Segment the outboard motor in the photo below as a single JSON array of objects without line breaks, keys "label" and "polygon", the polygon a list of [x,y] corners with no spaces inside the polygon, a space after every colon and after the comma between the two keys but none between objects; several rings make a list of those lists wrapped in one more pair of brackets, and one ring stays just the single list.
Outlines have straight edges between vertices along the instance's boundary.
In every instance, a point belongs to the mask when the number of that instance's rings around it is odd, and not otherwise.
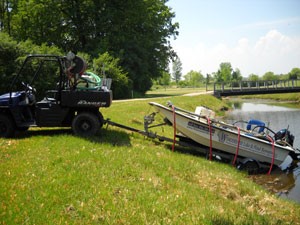
[{"label": "outboard motor", "polygon": [[291,134],[289,130],[285,129],[282,129],[276,133],[274,137],[277,142],[277,140],[281,140],[285,141],[292,146],[293,146],[294,140],[294,135]]}]

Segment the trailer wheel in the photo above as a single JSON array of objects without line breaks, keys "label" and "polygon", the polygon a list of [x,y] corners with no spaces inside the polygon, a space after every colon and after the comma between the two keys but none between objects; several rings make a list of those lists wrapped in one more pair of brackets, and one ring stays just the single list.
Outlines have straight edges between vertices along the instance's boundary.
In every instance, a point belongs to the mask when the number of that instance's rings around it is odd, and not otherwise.
[{"label": "trailer wheel", "polygon": [[246,159],[240,163],[237,168],[240,170],[246,171],[250,174],[255,174],[259,172],[260,167],[257,161],[256,161],[252,159]]},{"label": "trailer wheel", "polygon": [[5,115],[0,115],[0,137],[8,138],[13,136],[15,132],[15,125],[13,121],[9,116]]},{"label": "trailer wheel", "polygon": [[72,129],[75,135],[88,137],[86,136],[92,136],[96,134],[96,133],[99,129],[101,124],[97,116],[92,113],[82,112],[84,113],[79,113],[73,120],[72,125]]}]

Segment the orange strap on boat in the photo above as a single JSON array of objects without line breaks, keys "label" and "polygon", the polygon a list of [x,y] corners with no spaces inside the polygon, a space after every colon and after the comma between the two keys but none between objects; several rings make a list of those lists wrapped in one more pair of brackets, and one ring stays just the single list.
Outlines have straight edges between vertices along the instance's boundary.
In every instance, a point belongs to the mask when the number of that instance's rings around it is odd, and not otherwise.
[{"label": "orange strap on boat", "polygon": [[210,142],[210,151],[209,160],[212,160],[212,131],[210,119],[208,116],[206,117],[209,128]]},{"label": "orange strap on boat", "polygon": [[174,130],[172,131],[174,131],[173,140],[172,151],[174,152],[176,140],[176,117],[175,108],[172,104],[173,116],[173,126]]},{"label": "orange strap on boat", "polygon": [[236,153],[232,164],[235,165],[237,158],[239,150],[240,142],[240,129],[241,128],[237,127],[238,131],[238,141],[236,151]]},{"label": "orange strap on boat", "polygon": [[267,137],[271,142],[272,144],[272,160],[269,171],[268,170],[268,174],[269,176],[272,170],[273,164],[274,166],[275,154],[275,143],[273,139],[274,138],[271,138],[268,134]]}]

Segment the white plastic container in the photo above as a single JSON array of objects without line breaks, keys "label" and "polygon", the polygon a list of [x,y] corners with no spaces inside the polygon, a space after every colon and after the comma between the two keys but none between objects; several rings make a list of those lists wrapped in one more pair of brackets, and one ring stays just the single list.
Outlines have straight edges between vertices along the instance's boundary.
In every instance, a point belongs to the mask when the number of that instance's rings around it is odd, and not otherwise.
[{"label": "white plastic container", "polygon": [[195,114],[198,115],[199,115],[198,118],[200,121],[207,122],[207,116],[210,119],[214,119],[215,117],[215,113],[214,111],[202,106],[197,106],[195,110]]}]

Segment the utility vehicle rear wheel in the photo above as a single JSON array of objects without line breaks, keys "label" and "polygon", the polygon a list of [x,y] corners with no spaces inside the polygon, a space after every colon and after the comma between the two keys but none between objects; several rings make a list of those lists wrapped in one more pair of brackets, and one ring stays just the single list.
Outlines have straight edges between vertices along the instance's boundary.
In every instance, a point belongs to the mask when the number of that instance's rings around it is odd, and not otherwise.
[{"label": "utility vehicle rear wheel", "polygon": [[95,116],[93,113],[83,112],[84,113],[79,113],[73,120],[72,125],[72,129],[75,135],[88,137],[86,136],[92,136],[96,134],[96,133],[100,128],[100,122],[96,114]]},{"label": "utility vehicle rear wheel", "polygon": [[8,138],[13,136],[15,132],[15,125],[12,119],[8,116],[4,115],[0,115],[0,137]]},{"label": "utility vehicle rear wheel", "polygon": [[19,131],[24,132],[28,130],[30,128],[27,126],[23,127],[16,127],[16,130]]},{"label": "utility vehicle rear wheel", "polygon": [[100,123],[99,128],[102,128],[104,124],[104,118],[101,112],[99,110],[98,114],[98,118],[100,122],[99,121],[99,125]]}]

